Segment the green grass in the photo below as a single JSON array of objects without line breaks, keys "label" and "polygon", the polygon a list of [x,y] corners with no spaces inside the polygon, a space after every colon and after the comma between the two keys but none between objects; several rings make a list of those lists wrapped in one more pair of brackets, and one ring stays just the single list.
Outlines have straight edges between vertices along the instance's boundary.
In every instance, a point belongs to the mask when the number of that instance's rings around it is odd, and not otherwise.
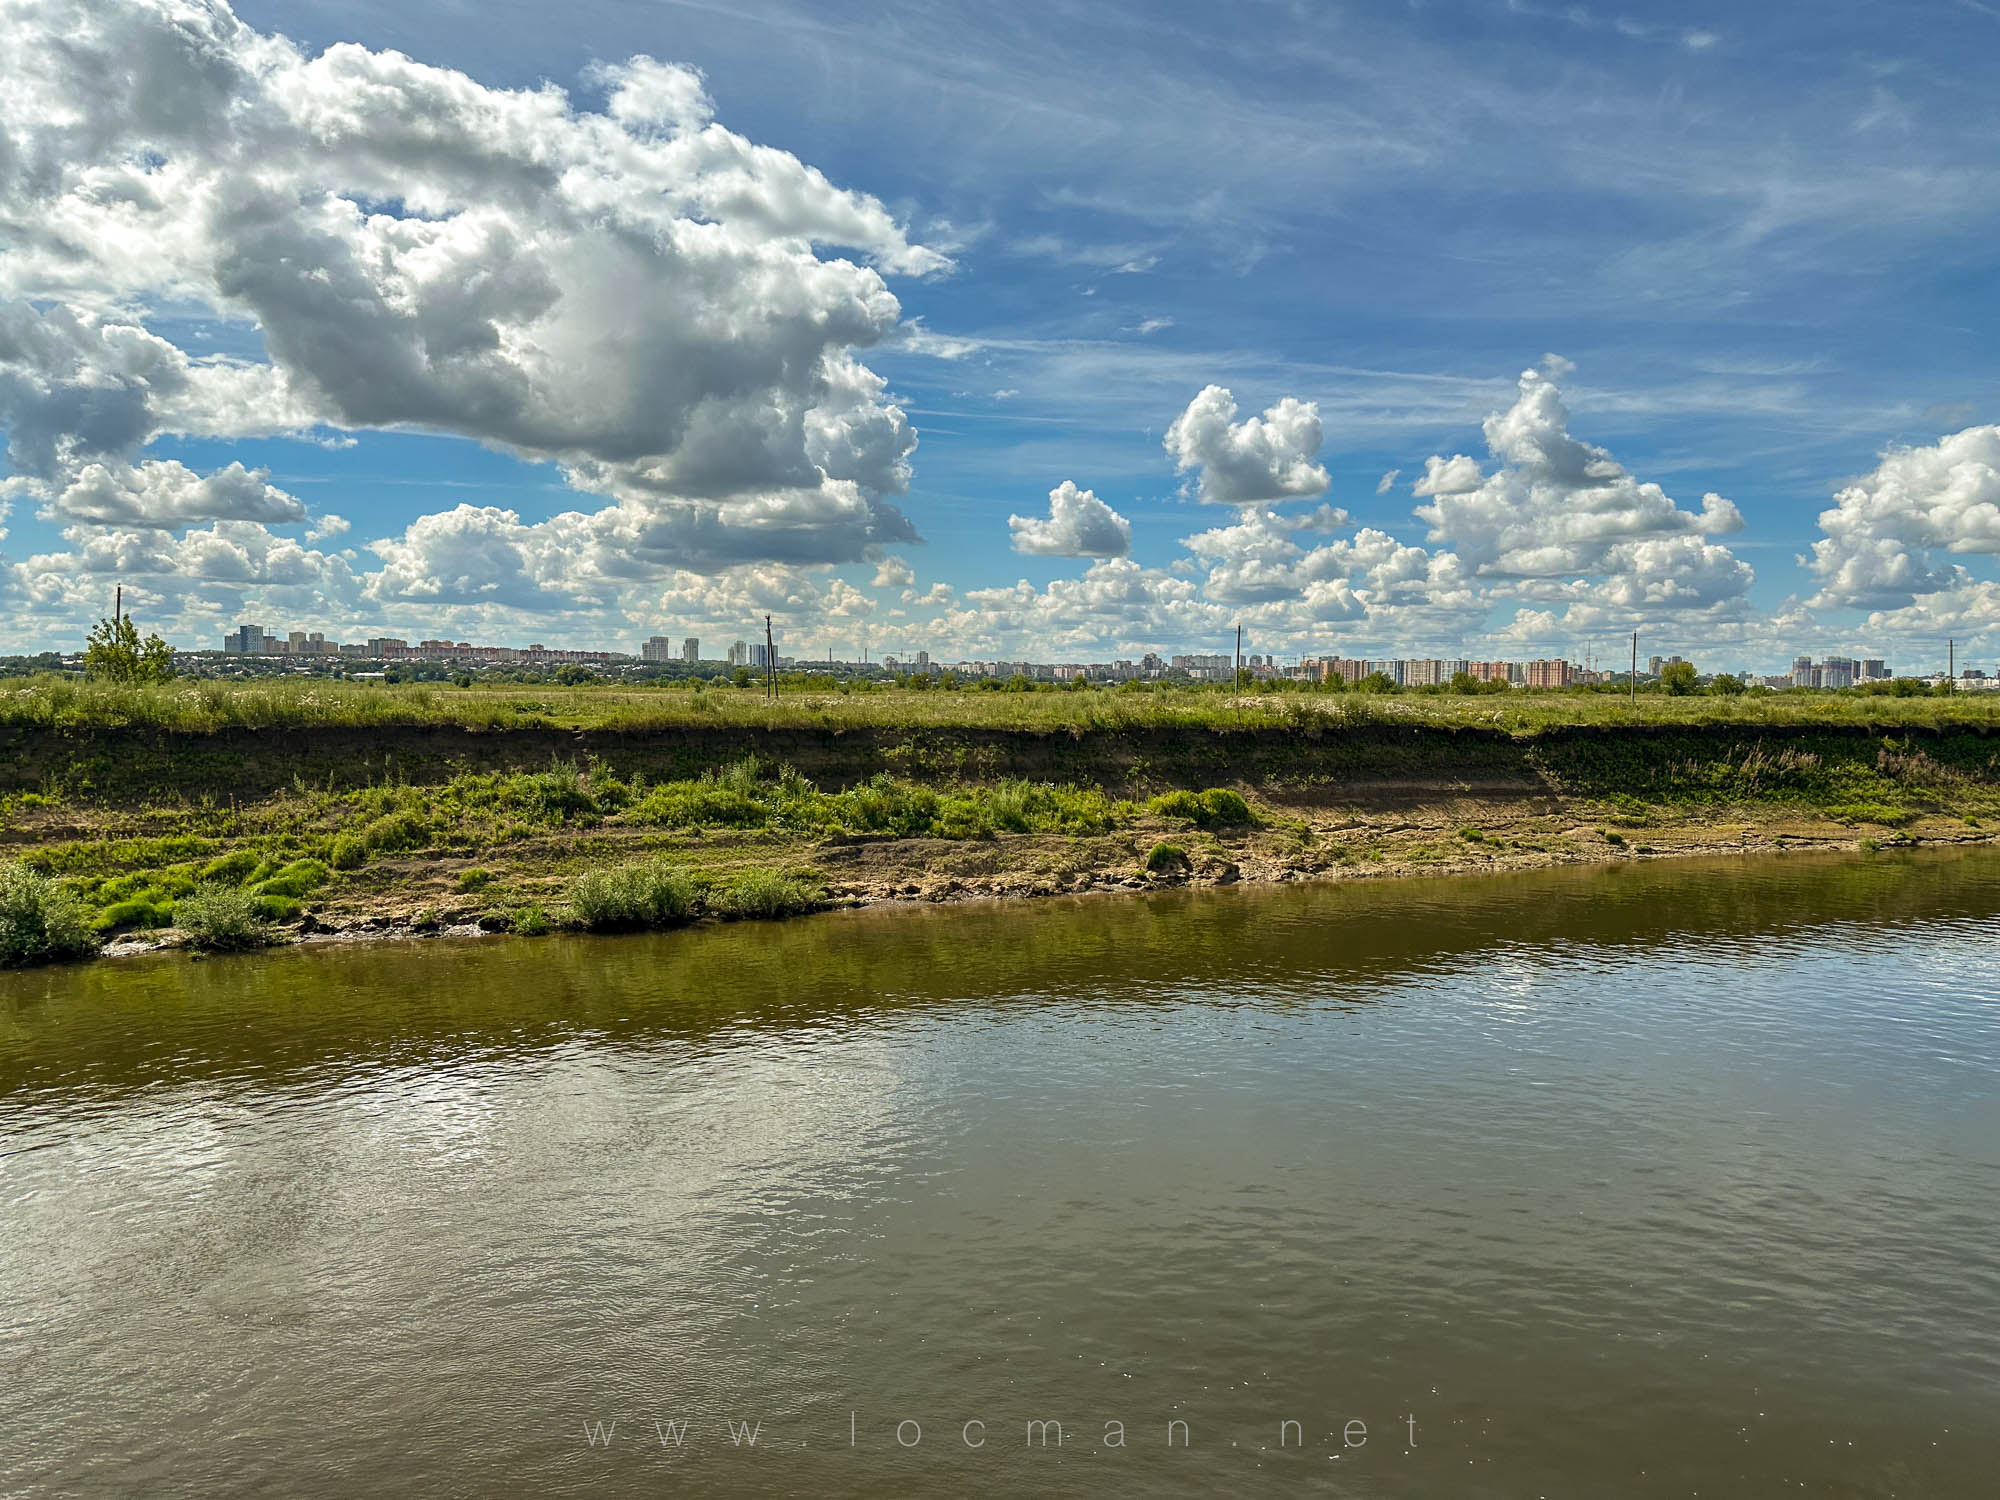
[{"label": "green grass", "polygon": [[1171,871],[1187,871],[1191,866],[1191,860],[1186,848],[1173,842],[1161,841],[1153,846],[1145,858],[1144,867],[1148,872],[1161,873]]},{"label": "green grass", "polygon": [[883,773],[846,791],[828,792],[788,768],[773,768],[768,776],[755,756],[699,778],[658,784],[623,810],[626,823],[681,829],[728,828],[770,828],[815,835],[876,835],[957,839],[992,837],[1001,833],[1094,835],[1131,821],[1137,810],[1095,789],[1009,779],[993,784],[937,788]]},{"label": "green grass", "polygon": [[450,726],[485,732],[525,727],[650,730],[728,725],[810,728],[987,727],[1046,731],[1143,727],[1229,728],[1343,726],[1375,721],[1503,728],[1510,733],[1534,733],[1557,725],[1822,724],[1909,725],[2000,724],[2000,693],[1901,698],[1855,693],[1759,693],[1728,697],[1641,694],[1635,706],[1620,695],[1587,691],[1535,692],[1519,689],[1492,695],[1411,692],[1386,695],[1262,690],[1239,701],[1220,688],[1160,685],[1124,690],[1005,692],[851,686],[846,692],[829,682],[786,693],[773,705],[757,693],[663,685],[583,687],[350,683],[330,680],[116,685],[43,674],[0,684],[0,725],[71,731],[134,726],[197,734],[222,730]]}]

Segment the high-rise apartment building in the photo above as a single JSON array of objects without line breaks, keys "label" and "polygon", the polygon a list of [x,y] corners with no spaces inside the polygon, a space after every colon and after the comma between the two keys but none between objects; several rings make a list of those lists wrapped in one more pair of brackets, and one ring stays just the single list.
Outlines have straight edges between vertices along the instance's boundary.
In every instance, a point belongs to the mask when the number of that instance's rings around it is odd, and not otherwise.
[{"label": "high-rise apartment building", "polygon": [[1527,663],[1525,668],[1526,686],[1530,688],[1565,688],[1572,685],[1574,680],[1574,668],[1569,662],[1560,660],[1538,660]]},{"label": "high-rise apartment building", "polygon": [[699,662],[699,645],[698,638],[691,636],[683,639],[681,646],[681,658],[684,663],[693,664]]}]

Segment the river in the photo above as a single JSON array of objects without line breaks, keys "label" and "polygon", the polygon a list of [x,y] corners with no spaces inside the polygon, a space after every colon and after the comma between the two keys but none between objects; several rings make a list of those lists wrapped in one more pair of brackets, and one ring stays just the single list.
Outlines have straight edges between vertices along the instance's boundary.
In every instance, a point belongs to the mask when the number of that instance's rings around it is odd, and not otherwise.
[{"label": "river", "polygon": [[1355,1496],[1990,1495],[2000,1464],[2000,856],[1939,853],[1693,863],[858,912],[621,939],[486,940],[308,947],[197,963],[170,955],[0,976],[0,1488],[13,1496],[1334,1494]]}]

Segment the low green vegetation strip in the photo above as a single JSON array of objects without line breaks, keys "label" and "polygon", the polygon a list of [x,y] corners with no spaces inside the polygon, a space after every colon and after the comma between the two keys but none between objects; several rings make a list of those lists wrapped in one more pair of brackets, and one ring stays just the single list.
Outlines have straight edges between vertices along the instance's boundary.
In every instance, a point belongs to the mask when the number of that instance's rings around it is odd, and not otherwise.
[{"label": "low green vegetation strip", "polygon": [[1619,692],[1590,689],[1463,694],[1434,688],[1364,692],[1289,682],[1259,683],[1239,694],[1222,685],[1125,683],[1119,687],[1020,683],[1021,692],[810,679],[769,703],[760,689],[698,683],[535,685],[352,682],[332,679],[118,683],[43,675],[0,680],[0,729],[80,732],[136,728],[189,736],[235,730],[450,728],[484,733],[535,728],[637,732],[739,728],[842,730],[1000,729],[1031,732],[1160,728],[1225,730],[1386,723],[1491,728],[1518,735],[1566,725],[2000,725],[2000,694],[1897,695],[1892,692],[1757,691],[1722,695],[1642,692],[1634,702]]},{"label": "low green vegetation strip", "polygon": [[[828,792],[791,769],[747,757],[718,771],[665,782],[621,778],[605,765],[558,762],[539,772],[462,774],[439,786],[383,785],[336,792],[299,784],[259,804],[226,808],[207,805],[147,808],[144,818],[175,830],[128,838],[52,839],[9,867],[0,963],[17,964],[84,955],[114,935],[172,929],[189,948],[224,951],[262,946],[315,894],[380,866],[398,871],[447,858],[484,857],[598,830],[625,830],[658,838],[695,837],[712,830],[763,832],[790,843],[862,839],[994,839],[1010,835],[1092,836],[1130,825],[1144,815],[1201,828],[1249,826],[1258,819],[1241,794],[1225,788],[1170,792],[1144,803],[1112,798],[1099,789],[1022,781],[932,787],[883,773],[845,790]],[[584,871],[575,877],[566,907],[495,905],[489,925],[529,933],[567,926],[596,931],[665,927],[703,918],[771,917],[812,908],[824,901],[824,887],[810,872],[717,874],[658,859]],[[459,893],[487,892],[499,877],[475,866],[454,877]],[[37,795],[27,810],[43,812],[49,804]]]}]

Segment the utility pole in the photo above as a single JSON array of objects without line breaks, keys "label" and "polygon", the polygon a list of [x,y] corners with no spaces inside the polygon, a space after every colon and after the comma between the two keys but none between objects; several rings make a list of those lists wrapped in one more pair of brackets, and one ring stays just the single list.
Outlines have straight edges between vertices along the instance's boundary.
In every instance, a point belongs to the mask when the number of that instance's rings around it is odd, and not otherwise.
[{"label": "utility pole", "polygon": [[1638,632],[1634,631],[1631,640],[1631,663],[1630,678],[1631,702],[1632,708],[1636,713],[1636,694],[1637,676],[1636,669],[1638,638]]},{"label": "utility pole", "polygon": [[1240,692],[1243,667],[1242,638],[1242,628],[1239,622],[1236,628],[1235,660],[1232,680],[1232,692],[1235,698],[1235,705],[1240,716]]},{"label": "utility pole", "polygon": [[113,621],[115,626],[122,630],[122,584],[116,588],[115,596]]},{"label": "utility pole", "polygon": [[1948,666],[1947,679],[1955,682],[1955,638],[1948,640]]},{"label": "utility pole", "polygon": [[775,668],[774,643],[771,622],[771,615],[766,615],[766,643],[767,647],[766,662],[767,671],[766,676],[767,700],[775,701],[777,694],[777,682]]}]

